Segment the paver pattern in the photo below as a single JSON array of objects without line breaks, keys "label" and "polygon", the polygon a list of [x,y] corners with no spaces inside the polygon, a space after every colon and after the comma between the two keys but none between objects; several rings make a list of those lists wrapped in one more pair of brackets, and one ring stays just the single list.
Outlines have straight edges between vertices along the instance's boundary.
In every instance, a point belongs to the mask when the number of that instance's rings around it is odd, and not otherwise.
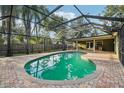
[{"label": "paver pattern", "polygon": [[124,88],[124,68],[121,64],[117,58],[114,53],[103,52],[95,53],[90,53],[90,52],[84,55],[87,58],[91,59],[96,65],[98,67],[102,69],[101,73],[94,79],[78,84],[68,84],[64,85],[48,84],[40,82],[39,82],[30,76],[24,71],[24,67],[25,63],[32,59],[43,56],[43,55],[47,55],[48,53],[35,54],[29,55],[18,56],[12,57],[8,57],[0,58],[0,88],[35,88],[43,88],[41,87],[48,88]]}]

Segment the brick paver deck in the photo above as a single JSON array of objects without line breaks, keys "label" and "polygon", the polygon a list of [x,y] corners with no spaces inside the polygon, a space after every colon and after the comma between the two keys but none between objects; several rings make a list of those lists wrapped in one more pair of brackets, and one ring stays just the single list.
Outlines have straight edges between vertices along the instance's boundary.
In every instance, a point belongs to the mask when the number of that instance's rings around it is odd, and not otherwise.
[{"label": "brick paver deck", "polygon": [[79,88],[77,87],[84,88],[86,87],[91,88],[111,88],[109,87],[115,88],[113,87],[117,88],[119,87],[124,88],[124,68],[120,63],[116,57],[115,54],[111,53],[88,53],[84,56],[92,60],[96,65],[98,67],[102,69],[101,73],[94,79],[82,83],[74,84],[56,85],[48,84],[40,82],[39,82],[27,74],[24,70],[24,66],[26,62],[32,59],[48,54],[49,53],[44,53],[40,54],[36,54],[13,57],[10,57],[0,58],[0,87],[20,87],[18,88],[25,87],[35,87],[33,88],[42,87],[56,87],[54,88],[62,87],[66,87],[66,88],[70,87]]}]

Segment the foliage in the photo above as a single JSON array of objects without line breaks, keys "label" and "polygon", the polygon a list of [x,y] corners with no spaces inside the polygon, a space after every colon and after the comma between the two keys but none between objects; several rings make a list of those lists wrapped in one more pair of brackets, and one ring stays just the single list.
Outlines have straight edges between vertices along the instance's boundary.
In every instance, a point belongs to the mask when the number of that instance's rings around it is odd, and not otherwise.
[{"label": "foliage", "polygon": [[[42,28],[40,25],[34,25],[36,24],[30,22],[33,21],[36,23],[37,21],[40,24],[41,22],[42,24],[41,19],[45,16],[40,14],[36,12],[35,12],[30,9],[27,8],[23,6],[14,6],[12,15],[17,17],[20,18],[25,19],[23,20],[15,18],[12,18],[11,27],[12,27],[11,30],[12,28],[12,33],[18,33],[16,34],[26,35],[26,34],[30,36],[32,36],[34,32],[33,28],[39,30],[38,32],[37,30],[37,35],[39,34],[40,37],[40,33],[43,33],[41,32],[40,32]],[[10,15],[10,5],[6,5],[8,6],[0,6],[0,16]],[[11,39],[13,43],[26,43],[24,42],[26,37],[24,36],[16,35],[18,36],[14,35]],[[49,12],[48,10],[45,6],[39,5],[41,6],[31,5],[33,6],[29,6],[31,7],[46,14],[46,16]],[[9,24],[8,23],[8,19],[4,19],[6,20],[2,20],[2,24],[0,28],[2,32],[3,31],[7,31],[5,30],[8,29]],[[30,39],[29,43],[33,43],[31,42],[30,41],[37,42],[36,39],[32,38]],[[1,38],[2,38],[2,34],[0,39],[1,43],[2,43]],[[6,42],[6,40],[3,41]],[[24,21],[27,20],[29,21]],[[35,31],[36,33],[36,30]]]},{"label": "foliage", "polygon": [[[50,18],[48,19],[50,20],[45,21],[44,25],[46,25],[48,31],[49,30],[55,30],[55,28],[54,27],[59,24],[65,22],[67,19],[64,18],[53,14],[50,16],[55,19],[56,20],[54,20]],[[61,28],[62,27],[58,27],[59,31]],[[65,25],[62,26],[65,28]],[[57,31],[58,31],[58,30],[57,29]]]},{"label": "foliage", "polygon": [[[107,5],[104,10],[103,12],[103,16],[107,16],[116,17],[122,17],[123,19],[124,15],[124,5]],[[113,26],[118,26],[122,24],[118,22],[112,22],[104,21],[104,24],[112,25]]]}]

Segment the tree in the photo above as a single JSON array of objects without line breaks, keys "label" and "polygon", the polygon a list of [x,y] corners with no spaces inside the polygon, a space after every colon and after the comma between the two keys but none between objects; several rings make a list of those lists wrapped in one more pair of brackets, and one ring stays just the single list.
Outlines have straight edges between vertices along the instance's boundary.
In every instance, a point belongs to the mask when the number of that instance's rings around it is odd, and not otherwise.
[{"label": "tree", "polygon": [[[106,9],[103,11],[104,16],[113,16],[118,13],[119,12],[120,12],[119,6],[117,5],[108,5],[104,8]],[[116,16],[117,16],[118,15],[116,15]]]},{"label": "tree", "polygon": [[[66,28],[66,25],[59,26],[55,28],[52,28],[59,24],[66,21],[67,19],[64,18],[56,15],[54,14],[50,16],[56,20],[54,20],[49,18],[49,20],[47,19],[48,20],[44,22],[44,26],[45,24],[47,28],[45,28],[49,31],[50,30],[58,31],[62,28]],[[57,28],[57,29],[56,30],[56,28]]]},{"label": "tree", "polygon": [[[5,16],[10,15],[10,5],[3,5],[5,6],[0,6],[0,16]],[[1,32],[8,32],[9,24],[8,20],[9,21],[8,17],[7,19],[3,20],[2,21]],[[4,35],[1,35],[1,44],[2,43],[6,42],[6,39],[2,40],[2,38],[5,38],[3,37],[2,36]]]},{"label": "tree", "polygon": [[[117,17],[122,17],[123,19],[124,15],[124,5],[108,5],[104,8],[106,9],[103,11],[103,16]],[[113,26],[113,27],[121,25],[121,23],[117,22],[104,21],[104,24],[107,24]]]},{"label": "tree", "polygon": [[2,34],[0,34],[0,45],[4,43],[4,39],[2,38]]},{"label": "tree", "polygon": [[[32,24],[31,21],[34,20],[40,23],[41,18],[42,18],[45,16],[38,13],[33,11],[33,10],[23,7],[22,10],[22,18],[26,20],[29,20],[27,21],[23,21],[26,31],[26,33],[27,37],[26,35],[27,42],[27,46],[26,44],[27,50],[27,55],[29,52],[29,47],[30,49],[29,42],[30,42],[29,39],[31,35]],[[49,11],[45,8],[47,7],[41,6],[31,5],[33,6],[29,6],[37,10],[45,13],[46,15],[48,12]],[[40,30],[40,26],[34,25],[35,27],[39,27]]]}]

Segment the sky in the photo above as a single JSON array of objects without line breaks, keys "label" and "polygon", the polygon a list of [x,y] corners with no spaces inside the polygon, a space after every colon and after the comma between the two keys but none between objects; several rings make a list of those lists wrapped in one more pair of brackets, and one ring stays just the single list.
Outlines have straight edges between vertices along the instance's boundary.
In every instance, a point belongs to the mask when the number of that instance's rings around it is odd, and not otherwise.
[{"label": "sky", "polygon": [[[62,16],[68,19],[70,19],[74,18],[81,15],[80,14],[72,5],[66,5],[64,6],[55,12],[56,15]],[[105,6],[106,5],[77,5],[77,6],[82,12],[84,14],[98,15],[99,14],[104,10]],[[57,5],[49,5],[48,8],[51,12],[56,6]]]},{"label": "sky", "polygon": [[[66,5],[62,7],[54,13],[56,15],[61,16],[69,20],[81,15],[72,5]],[[81,10],[83,14],[86,14],[97,15],[101,14],[103,10],[104,10],[106,6],[104,5],[78,5],[77,7]],[[57,7],[57,5],[51,5],[47,6],[50,11],[51,11]],[[99,20],[95,19],[89,21],[93,22],[94,22],[94,21],[99,23]],[[53,37],[54,35],[54,33],[51,33],[50,36]]]}]

